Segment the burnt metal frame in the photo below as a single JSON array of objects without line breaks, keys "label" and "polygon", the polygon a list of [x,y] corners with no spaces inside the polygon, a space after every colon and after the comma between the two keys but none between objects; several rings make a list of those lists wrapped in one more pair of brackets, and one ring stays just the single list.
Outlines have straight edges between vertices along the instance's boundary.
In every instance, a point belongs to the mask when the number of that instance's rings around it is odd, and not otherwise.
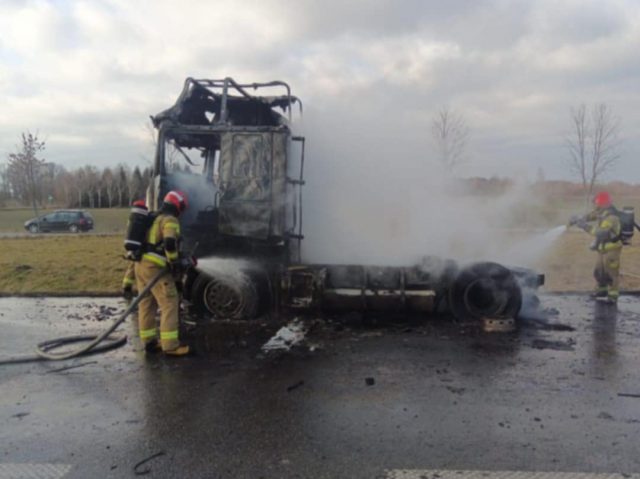
[{"label": "burnt metal frame", "polygon": [[[287,124],[276,126],[256,126],[228,125],[227,120],[228,116],[227,101],[229,97],[239,97],[230,95],[230,91],[236,91],[245,98],[259,101],[263,98],[275,100],[286,99],[286,107],[281,107],[287,112],[289,125],[292,120],[292,109],[293,103],[298,102],[300,114],[303,114],[303,105],[299,98],[291,95],[291,88],[286,82],[280,81],[241,84],[229,77],[222,79],[196,79],[188,76],[176,104],[183,103],[191,91],[191,86],[196,85],[209,91],[215,95],[220,95],[221,99],[220,111],[214,123],[207,125],[190,125],[172,122],[163,123],[158,126],[158,138],[155,162],[154,176],[164,177],[168,174],[166,170],[166,135],[167,131],[178,134],[194,135],[219,134],[229,132],[260,133],[273,131],[290,130]],[[301,160],[298,178],[286,178],[287,183],[298,189],[298,212],[294,205],[292,229],[286,234],[289,239],[297,240],[297,260],[301,261],[302,226],[303,211],[302,206],[302,188],[304,184],[305,138],[301,136],[290,136],[292,142],[301,142]],[[250,88],[254,90],[282,86],[286,91],[286,95],[273,97],[262,97],[253,95],[245,90]],[[218,94],[215,90],[222,90]]]},{"label": "burnt metal frame", "polygon": [[296,101],[299,105],[301,115],[303,108],[302,103],[299,98],[291,95],[291,88],[286,82],[280,81],[274,81],[259,83],[252,83],[242,84],[238,83],[230,77],[222,79],[195,79],[189,76],[185,81],[184,87],[177,103],[183,102],[189,93],[191,85],[197,85],[210,91],[215,94],[212,90],[217,89],[221,89],[221,106],[219,119],[216,123],[226,123],[228,115],[227,101],[230,96],[230,90],[235,91],[246,98],[260,101],[260,97],[251,94],[245,90],[251,88],[256,91],[261,88],[276,87],[280,86],[286,89],[286,95],[275,98],[282,99],[287,99],[287,107],[286,107],[289,123],[292,119],[292,106]]}]

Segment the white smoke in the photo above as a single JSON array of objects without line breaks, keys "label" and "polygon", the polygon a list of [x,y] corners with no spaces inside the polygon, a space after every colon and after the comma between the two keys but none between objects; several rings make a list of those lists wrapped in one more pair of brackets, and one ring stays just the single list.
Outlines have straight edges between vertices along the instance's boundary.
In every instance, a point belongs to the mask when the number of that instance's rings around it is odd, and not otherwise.
[{"label": "white smoke", "polygon": [[[430,123],[420,123],[399,114],[395,117],[364,105],[358,111],[343,108],[306,111],[304,122],[299,123],[307,139],[307,160],[305,164],[303,262],[318,263],[342,263],[393,265],[409,265],[417,263],[424,255],[436,255],[465,262],[489,260],[531,265],[530,250],[513,248],[514,239],[513,226],[522,227],[521,213],[537,210],[537,200],[523,181],[500,196],[480,196],[471,194],[444,172],[435,157],[430,135]],[[464,175],[464,168],[457,173]]]}]

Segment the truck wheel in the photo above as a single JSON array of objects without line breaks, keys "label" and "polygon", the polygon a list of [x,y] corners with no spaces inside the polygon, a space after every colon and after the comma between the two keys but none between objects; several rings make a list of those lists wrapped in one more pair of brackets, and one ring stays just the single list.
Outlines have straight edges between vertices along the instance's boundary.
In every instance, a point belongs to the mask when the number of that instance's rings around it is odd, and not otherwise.
[{"label": "truck wheel", "polygon": [[238,271],[235,275],[218,274],[214,276],[204,273],[200,273],[193,283],[191,298],[194,303],[201,309],[207,311],[217,319],[251,319],[256,316],[258,308],[258,295],[256,286],[249,275]]},{"label": "truck wheel", "polygon": [[513,274],[506,268],[496,263],[486,262],[473,264],[461,270],[453,282],[449,291],[449,304],[452,312],[457,319],[462,320],[501,319],[516,318],[522,306],[522,291]]}]

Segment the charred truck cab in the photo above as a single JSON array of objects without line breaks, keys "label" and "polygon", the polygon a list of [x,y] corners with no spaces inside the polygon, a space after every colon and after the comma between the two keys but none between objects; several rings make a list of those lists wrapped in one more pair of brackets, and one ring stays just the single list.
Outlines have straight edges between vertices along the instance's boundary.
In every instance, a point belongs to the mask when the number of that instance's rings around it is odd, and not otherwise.
[{"label": "charred truck cab", "polygon": [[[461,268],[454,262],[427,257],[414,267],[339,265],[301,265],[302,217],[302,197],[305,138],[291,135],[291,123],[294,110],[302,114],[302,105],[285,82],[240,84],[229,78],[218,80],[199,80],[188,78],[178,99],[172,107],[152,117],[158,135],[153,178],[147,192],[147,204],[155,210],[166,193],[173,189],[186,191],[190,207],[180,218],[185,243],[182,250],[193,251],[201,259],[198,268],[190,271],[185,281],[184,296],[200,314],[215,318],[250,319],[268,311],[291,310],[385,310],[431,312],[447,307],[457,318],[514,318],[520,310],[524,293],[535,290],[543,281],[543,277],[529,270],[509,269],[494,263],[480,263]],[[266,91],[278,90],[279,96],[257,95]]]}]

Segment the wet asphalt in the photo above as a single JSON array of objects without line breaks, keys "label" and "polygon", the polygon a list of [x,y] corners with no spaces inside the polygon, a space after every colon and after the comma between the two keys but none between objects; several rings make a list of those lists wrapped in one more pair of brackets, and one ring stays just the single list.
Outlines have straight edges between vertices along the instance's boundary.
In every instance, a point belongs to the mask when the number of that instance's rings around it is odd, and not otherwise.
[{"label": "wet asphalt", "polygon": [[[485,334],[473,325],[458,325],[445,318],[404,320],[354,314],[328,320],[305,319],[309,330],[305,345],[288,352],[263,353],[259,347],[280,327],[277,321],[190,326],[186,333],[199,351],[196,357],[173,359],[143,354],[136,339],[117,351],[64,362],[0,366],[0,464],[68,464],[67,478],[137,477],[133,466],[146,458],[159,454],[137,469],[148,477],[176,478],[387,477],[395,469],[447,469],[640,473],[640,299],[623,296],[617,309],[601,305],[581,296],[545,296],[542,303],[548,318],[524,321],[516,334]],[[0,357],[29,352],[38,340],[101,329],[124,304],[116,299],[4,298],[0,300]],[[136,329],[130,320],[123,328],[134,339]]]}]

